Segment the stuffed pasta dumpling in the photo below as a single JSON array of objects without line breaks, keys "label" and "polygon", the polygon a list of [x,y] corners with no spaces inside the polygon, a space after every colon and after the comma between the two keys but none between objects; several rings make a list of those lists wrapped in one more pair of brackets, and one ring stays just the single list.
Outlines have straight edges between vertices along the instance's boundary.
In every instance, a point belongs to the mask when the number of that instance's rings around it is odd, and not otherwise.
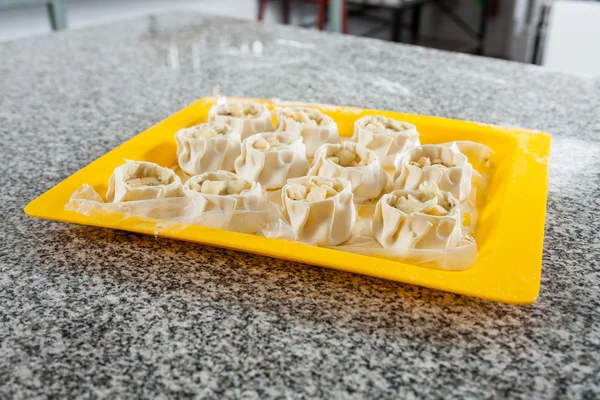
[{"label": "stuffed pasta dumpling", "polygon": [[305,153],[305,147],[302,142],[302,138],[290,132],[279,131],[277,132],[268,132],[254,135],[243,141],[241,155],[235,160],[235,170],[238,175],[248,180],[253,180],[260,183],[266,189],[280,189],[286,184],[287,179],[305,175],[308,170],[308,163]]},{"label": "stuffed pasta dumpling", "polygon": [[317,151],[312,165],[308,173],[309,176],[332,177],[340,177],[350,181],[355,198],[361,200],[366,200],[378,197],[384,189],[388,181],[388,175],[382,167],[376,154],[362,145],[350,141],[346,141],[340,144],[326,144],[321,146]]},{"label": "stuffed pasta dumpling", "polygon": [[259,103],[249,102],[230,102],[232,103],[216,104],[211,107],[208,118],[209,122],[217,122],[226,124],[230,126],[241,135],[241,139],[243,140],[252,135],[262,132],[270,132],[274,130],[272,120],[272,116],[269,110],[263,105]]},{"label": "stuffed pasta dumpling", "polygon": [[277,130],[292,132],[301,136],[306,147],[306,156],[310,158],[314,157],[315,152],[322,144],[329,143],[340,143],[337,124],[331,118],[315,108],[285,108],[280,111],[278,115],[278,123]]},{"label": "stuffed pasta dumpling", "polygon": [[177,145],[177,153],[178,163],[181,169],[190,176],[212,171],[221,170],[234,171],[234,162],[241,152],[241,135],[227,124],[215,122],[208,122],[178,131],[175,136]]},{"label": "stuffed pasta dumpling", "polygon": [[412,148],[419,145],[419,134],[415,126],[409,123],[381,116],[376,115],[374,116],[367,116],[360,118],[355,122],[353,140],[374,151],[378,156],[383,167],[393,167],[397,156]]},{"label": "stuffed pasta dumpling", "polygon": [[461,227],[459,203],[449,192],[443,192],[434,184],[422,184],[419,190],[396,190],[383,196],[377,203],[372,223],[373,232],[377,241],[386,249],[404,250],[409,249],[448,249],[457,246],[461,239]]},{"label": "stuffed pasta dumpling", "polygon": [[398,158],[393,185],[393,189],[415,190],[423,183],[436,184],[441,190],[449,192],[461,203],[468,198],[471,190],[473,168],[465,155],[449,146],[439,145],[421,145],[411,150],[404,156]]},{"label": "stuffed pasta dumpling", "polygon": [[335,246],[345,241],[349,238],[356,221],[356,214],[350,182],[342,178],[313,177],[301,177],[289,180],[282,190],[282,203],[284,212],[289,220],[296,240],[311,243],[322,246]]},{"label": "stuffed pasta dumpling", "polygon": [[154,163],[139,161],[134,161],[126,160],[126,163],[116,168],[115,169],[109,181],[108,190],[106,195],[107,201],[116,203],[120,202],[157,199],[183,196],[182,183],[180,179],[171,169],[162,167]]},{"label": "stuffed pasta dumpling", "polygon": [[198,212],[223,212],[216,215],[216,219],[220,218],[224,228],[246,233],[255,233],[259,228],[260,222],[264,216],[256,214],[266,209],[261,184],[240,177],[230,171],[214,171],[191,177],[183,186],[184,193],[195,202]]}]

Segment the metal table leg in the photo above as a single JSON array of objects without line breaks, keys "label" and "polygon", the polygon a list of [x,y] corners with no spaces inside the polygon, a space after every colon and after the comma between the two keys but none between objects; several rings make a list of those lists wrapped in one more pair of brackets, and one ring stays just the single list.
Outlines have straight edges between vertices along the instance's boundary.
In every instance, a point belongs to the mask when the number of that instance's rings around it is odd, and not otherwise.
[{"label": "metal table leg", "polygon": [[47,9],[49,16],[51,27],[54,30],[61,30],[66,29],[67,25],[66,20],[66,9],[65,0],[50,0],[47,4]]},{"label": "metal table leg", "polygon": [[413,7],[412,14],[411,35],[411,39],[413,43],[416,43],[419,34],[421,19],[422,8],[422,4],[418,4]]},{"label": "metal table leg", "polygon": [[403,20],[403,9],[399,8],[393,9],[393,18],[391,34],[391,40],[394,42],[399,42],[402,36]]},{"label": "metal table leg", "polygon": [[489,4],[489,0],[481,0],[481,5],[479,27],[479,33],[478,31],[479,39],[479,45],[478,50],[476,54],[483,55],[484,49],[484,43],[487,27],[487,20]]},{"label": "metal table leg", "polygon": [[329,11],[329,16],[328,31],[340,33],[342,32],[343,10],[343,0],[331,0]]}]

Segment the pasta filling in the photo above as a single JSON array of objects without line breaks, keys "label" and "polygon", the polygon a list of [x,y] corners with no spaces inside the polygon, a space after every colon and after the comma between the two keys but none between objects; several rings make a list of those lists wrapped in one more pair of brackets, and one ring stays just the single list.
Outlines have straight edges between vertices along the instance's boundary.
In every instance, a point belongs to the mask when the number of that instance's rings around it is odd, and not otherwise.
[{"label": "pasta filling", "polygon": [[408,214],[416,212],[437,216],[446,216],[454,206],[453,201],[448,201],[444,193],[440,191],[437,185],[421,185],[418,195],[408,194],[398,197],[392,205],[399,210]]},{"label": "pasta filling", "polygon": [[368,156],[365,160],[355,152],[346,148],[341,147],[333,156],[327,157],[327,161],[328,160],[343,167],[351,167],[366,166],[372,161],[370,152]]},{"label": "pasta filling", "polygon": [[365,129],[374,130],[391,130],[397,132],[402,132],[411,128],[399,121],[387,118],[371,118],[364,126]]},{"label": "pasta filling", "polygon": [[126,184],[131,187],[154,186],[164,186],[165,184],[162,179],[163,178],[157,177],[144,177],[142,178],[133,178],[126,181]]},{"label": "pasta filling", "polygon": [[301,184],[295,183],[291,184],[287,189],[287,193],[290,199],[299,201],[312,202],[321,201],[332,197],[338,194],[343,189],[343,185],[340,182],[332,180],[324,179],[320,177],[312,177]]},{"label": "pasta filling", "polygon": [[251,184],[240,179],[233,178],[226,180],[212,180],[208,179],[191,181],[189,185],[190,189],[191,189],[204,194],[221,195],[221,196],[232,195],[240,195],[243,191],[251,189]]},{"label": "pasta filling", "polygon": [[219,114],[238,118],[258,118],[262,113],[262,108],[260,105],[252,103],[233,103],[224,105],[224,110]]},{"label": "pasta filling", "polygon": [[[158,174],[153,176],[137,176],[136,177],[137,173],[125,180],[125,184],[130,187],[134,188],[141,187],[153,187],[164,186],[173,183],[175,174],[167,173],[171,171],[167,171],[166,173],[161,173],[157,170]],[[141,168],[138,173],[143,171]]]},{"label": "pasta filling", "polygon": [[300,110],[294,109],[292,110],[286,110],[282,113],[286,118],[290,118],[294,120],[307,126],[314,127],[326,125],[330,122],[317,111],[304,110]]},{"label": "pasta filling", "polygon": [[419,168],[430,167],[428,166],[438,167],[443,169],[453,167],[457,166],[454,164],[448,164],[444,163],[441,159],[433,159],[429,157],[423,156],[416,161],[415,161],[410,160],[409,165],[415,166]]},{"label": "pasta filling", "polygon": [[204,138],[205,139],[212,138],[221,135],[226,135],[232,132],[232,128],[227,125],[218,123],[207,123],[199,125],[189,128],[186,133],[188,137],[196,139]]},{"label": "pasta filling", "polygon": [[279,140],[276,136],[270,136],[266,138],[262,137],[258,138],[253,144],[253,147],[258,150],[266,152],[276,148],[288,145],[288,143],[283,142]]}]

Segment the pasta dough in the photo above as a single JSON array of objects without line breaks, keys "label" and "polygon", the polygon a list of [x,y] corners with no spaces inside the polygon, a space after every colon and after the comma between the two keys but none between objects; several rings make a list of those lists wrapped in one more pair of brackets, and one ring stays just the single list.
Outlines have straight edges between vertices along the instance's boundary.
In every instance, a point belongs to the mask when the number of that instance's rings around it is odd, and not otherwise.
[{"label": "pasta dough", "polygon": [[459,202],[448,192],[443,192],[434,184],[422,184],[419,190],[396,190],[383,196],[377,204],[372,224],[373,232],[377,240],[384,248],[396,250],[415,249],[447,249],[455,247],[461,242],[461,228]]},{"label": "pasta dough", "polygon": [[296,240],[323,246],[335,246],[347,240],[350,236],[356,221],[356,214],[350,182],[342,178],[308,177],[301,177],[289,180],[282,190],[282,203],[284,212],[289,220]]},{"label": "pasta dough", "polygon": [[394,177],[393,189],[413,190],[417,189],[421,183],[432,183],[438,185],[441,190],[449,192],[462,203],[470,196],[473,168],[465,155],[450,147],[441,145],[423,145],[410,150],[408,154],[397,159],[397,167]]},{"label": "pasta dough", "polygon": [[415,126],[406,122],[396,120],[377,115],[375,116],[366,116],[359,119],[355,122],[353,140],[374,151],[378,156],[383,167],[393,167],[396,157],[407,150],[419,145],[419,134]]},{"label": "pasta dough", "polygon": [[219,170],[234,171],[234,162],[241,152],[241,136],[228,125],[222,123],[212,122],[208,122],[178,131],[175,136],[177,147],[177,152],[178,164],[183,171],[190,175],[196,175],[201,173]]},{"label": "pasta dough", "polygon": [[340,144],[326,144],[320,147],[317,151],[312,165],[308,173],[309,176],[336,177],[340,177],[350,181],[354,195],[357,199],[362,200],[372,199],[378,197],[384,189],[388,181],[388,176],[382,167],[376,154],[362,145],[352,142],[347,141]]},{"label": "pasta dough", "polygon": [[140,161],[139,162],[126,160],[126,163],[116,168],[115,169],[109,181],[108,190],[106,195],[107,201],[116,203],[120,202],[166,198],[183,196],[182,184],[180,179],[171,169],[165,168],[153,163]]},{"label": "pasta dough", "polygon": [[305,153],[305,147],[301,138],[290,132],[268,132],[252,136],[243,141],[241,155],[235,160],[235,170],[238,175],[246,179],[258,182],[267,189],[280,189],[286,184],[287,179],[306,175],[308,168],[308,163]]},{"label": "pasta dough", "polygon": [[208,118],[209,122],[217,122],[226,124],[232,127],[234,131],[240,132],[242,141],[255,133],[269,132],[273,132],[272,116],[268,109],[262,104],[250,102],[237,102],[233,103],[216,104],[211,107]]},{"label": "pasta dough", "polygon": [[340,143],[337,124],[328,116],[317,109],[313,108],[285,108],[278,114],[278,122],[277,131],[287,131],[292,132],[301,136],[306,147],[306,156],[310,158],[314,157],[315,152],[322,144],[329,143]]},{"label": "pasta dough", "polygon": [[263,193],[260,183],[244,179],[229,171],[214,171],[191,177],[183,186],[184,194],[192,199],[201,213],[216,212],[215,218],[221,220],[224,225],[224,229],[228,229],[246,233],[256,233],[264,216],[257,214],[267,208],[263,198]]}]

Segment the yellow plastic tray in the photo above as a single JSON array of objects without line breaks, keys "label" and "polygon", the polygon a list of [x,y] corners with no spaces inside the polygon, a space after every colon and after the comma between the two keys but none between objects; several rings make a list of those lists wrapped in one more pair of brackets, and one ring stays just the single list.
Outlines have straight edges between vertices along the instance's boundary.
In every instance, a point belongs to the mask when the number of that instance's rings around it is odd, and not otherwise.
[{"label": "yellow plastic tray", "polygon": [[[486,145],[494,151],[490,181],[485,194],[485,205],[479,214],[475,237],[479,251],[478,263],[466,271],[446,271],[286,241],[196,226],[190,226],[177,232],[162,231],[161,236],[227,248],[423,286],[506,303],[527,304],[534,302],[539,292],[546,206],[548,167],[551,139],[547,133],[508,128],[455,120],[393,112],[323,105],[311,105],[322,110],[338,123],[341,136],[352,136],[354,120],[362,116],[378,114],[407,121],[417,126],[422,143],[441,143],[456,140],[472,140]],[[153,225],[134,219],[116,222],[112,219],[95,219],[63,209],[74,191],[86,182],[100,193],[105,193],[111,172],[126,159],[151,161],[164,166],[176,165],[176,146],[174,135],[177,130],[206,121],[210,106],[217,100],[213,96],[198,101],[131,139],[85,167],[34,200],[25,207],[25,213],[32,217],[125,230],[154,235]],[[266,104],[272,109],[275,105],[269,100],[249,99]]]}]

